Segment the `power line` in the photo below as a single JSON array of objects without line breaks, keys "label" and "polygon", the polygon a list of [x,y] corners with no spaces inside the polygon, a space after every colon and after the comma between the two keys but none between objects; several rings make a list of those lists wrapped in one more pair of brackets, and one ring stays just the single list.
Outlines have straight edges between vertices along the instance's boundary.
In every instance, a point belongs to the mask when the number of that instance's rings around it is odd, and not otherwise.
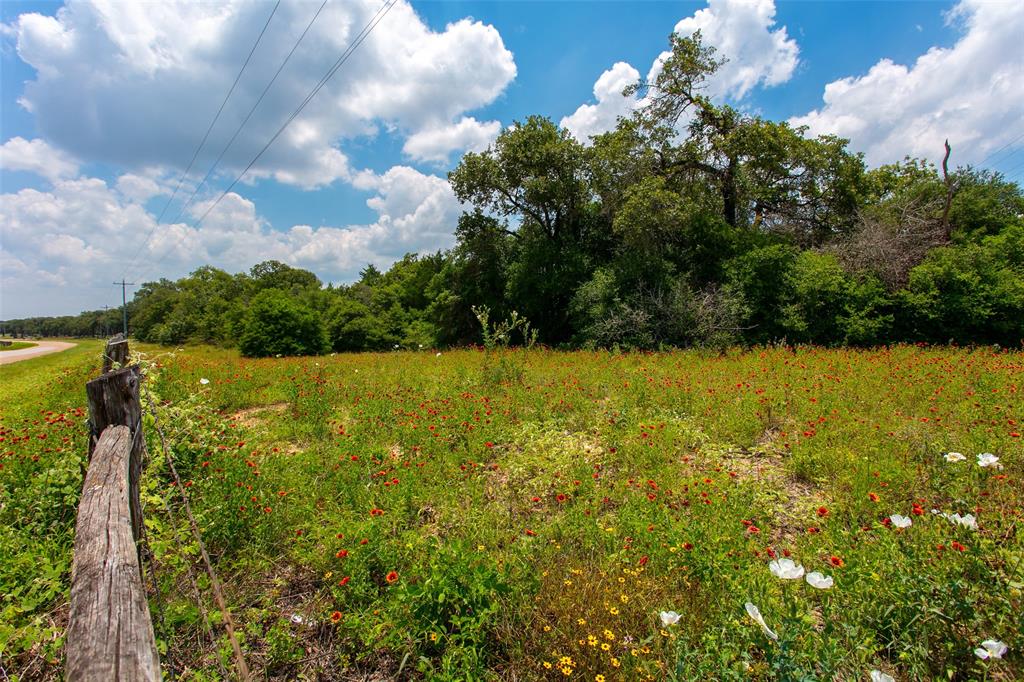
[{"label": "power line", "polygon": [[[256,163],[276,140],[326,84],[383,19],[399,0],[385,0],[384,4],[380,7],[332,66],[277,131],[266,143],[241,172],[205,211],[194,224],[192,228],[197,229],[211,212]],[[156,266],[163,262],[170,253],[169,249],[164,255],[152,265]]]},{"label": "power line", "polygon": [[1024,160],[1011,168],[1002,173],[1004,177],[1008,177],[1012,175],[1019,169],[1024,168]]},{"label": "power line", "polygon": [[121,286],[122,290],[122,301],[123,323],[123,330],[124,338],[128,339],[128,324],[127,319],[126,296],[126,288],[129,286],[135,286],[135,282],[126,282],[123,278],[122,281],[113,283],[114,286]]},{"label": "power line", "polygon": [[978,166],[982,165],[1006,149],[1010,147],[1020,140],[1024,139],[1024,133],[1021,134],[995,151],[990,153],[979,162]]},{"label": "power line", "polygon": [[160,213],[156,222],[150,230],[145,240],[139,247],[130,262],[129,267],[133,264],[139,255],[149,242],[179,190],[205,144],[211,132],[218,120],[257,48],[280,4],[281,0],[277,0],[261,31],[252,47],[213,119],[209,125],[201,141],[195,150],[187,167],[179,179],[175,188]]},{"label": "power line", "polygon": [[297,49],[328,1],[324,0],[286,57],[247,114],[204,177],[185,202],[173,222],[175,222],[183,215],[185,210],[211,176],[216,168],[266,95]]},{"label": "power line", "polygon": [[388,0],[385,4],[357,36],[355,40],[330,69],[316,86],[284,123],[249,163],[245,168],[207,209],[197,222],[195,228],[199,225],[262,156],[273,143],[325,85],[340,67],[362,43],[369,34],[399,0]]}]

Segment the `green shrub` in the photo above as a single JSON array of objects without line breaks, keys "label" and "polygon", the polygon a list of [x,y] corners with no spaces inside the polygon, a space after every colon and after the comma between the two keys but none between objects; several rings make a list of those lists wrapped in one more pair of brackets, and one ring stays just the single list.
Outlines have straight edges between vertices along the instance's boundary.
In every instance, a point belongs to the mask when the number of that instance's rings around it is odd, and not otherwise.
[{"label": "green shrub", "polygon": [[242,323],[242,331],[239,346],[243,355],[253,357],[309,355],[323,353],[328,349],[327,337],[320,316],[308,307],[296,302],[283,292],[275,289],[266,289],[254,297]]}]

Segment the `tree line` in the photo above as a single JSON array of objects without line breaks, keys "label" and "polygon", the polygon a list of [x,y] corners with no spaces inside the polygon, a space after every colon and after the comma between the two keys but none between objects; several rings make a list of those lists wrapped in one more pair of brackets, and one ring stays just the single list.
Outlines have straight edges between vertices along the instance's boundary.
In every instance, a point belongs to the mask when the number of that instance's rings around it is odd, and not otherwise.
[{"label": "tree line", "polygon": [[[671,37],[671,54],[656,77],[627,88],[642,104],[612,130],[583,143],[546,117],[532,116],[505,129],[485,152],[467,153],[448,177],[456,195],[469,209],[458,219],[455,248],[428,255],[407,255],[384,272],[367,265],[356,283],[324,287],[313,273],[269,260],[240,275],[205,266],[179,280],[144,284],[128,306],[133,336],[162,344],[201,342],[237,346],[249,356],[465,345],[481,342],[477,311],[486,308],[494,321],[516,312],[530,321],[544,344],[569,347],[654,348],[787,342],[832,345],[872,345],[900,342],[1020,345],[1024,339],[1024,193],[998,173],[970,167],[949,168],[914,159],[870,169],[844,138],[806,135],[807,131],[714,103],[704,94],[708,80],[723,63],[698,34]],[[7,330],[44,335],[83,335],[116,326],[117,311],[93,311],[78,316],[7,321]]]}]

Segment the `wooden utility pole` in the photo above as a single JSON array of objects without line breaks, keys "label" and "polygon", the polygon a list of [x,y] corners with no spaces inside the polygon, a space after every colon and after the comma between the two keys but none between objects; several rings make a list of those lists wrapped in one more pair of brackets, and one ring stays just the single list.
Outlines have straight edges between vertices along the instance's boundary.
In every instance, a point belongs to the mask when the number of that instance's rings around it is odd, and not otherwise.
[{"label": "wooden utility pole", "polygon": [[128,339],[128,324],[127,319],[126,296],[126,290],[127,286],[134,286],[135,283],[126,282],[123,278],[122,281],[113,283],[115,286],[120,285],[122,288],[122,297],[123,305],[122,303],[123,319],[123,328],[122,332],[125,338]]}]

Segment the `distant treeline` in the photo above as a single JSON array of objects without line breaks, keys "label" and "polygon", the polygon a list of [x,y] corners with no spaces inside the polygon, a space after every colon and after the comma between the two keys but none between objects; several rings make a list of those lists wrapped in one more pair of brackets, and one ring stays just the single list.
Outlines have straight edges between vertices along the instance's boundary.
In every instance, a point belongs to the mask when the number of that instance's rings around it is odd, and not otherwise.
[{"label": "distant treeline", "polygon": [[[672,39],[672,54],[655,80],[632,87],[646,105],[586,147],[547,118],[532,117],[505,130],[486,152],[466,154],[449,177],[456,195],[471,208],[457,221],[457,244],[451,251],[402,258],[383,273],[369,265],[355,284],[324,288],[314,274],[271,261],[236,276],[207,266],[180,280],[146,283],[128,306],[132,334],[139,339],[167,344],[199,342],[239,346],[250,355],[435,347],[479,343],[482,334],[473,307],[488,307],[491,320],[505,319],[514,310],[527,318],[547,345],[649,348],[774,342],[863,345],[903,342],[996,343],[1017,348],[1024,338],[1024,193],[1000,174],[967,167],[941,172],[934,165],[915,159],[871,169],[837,137],[805,138],[805,131],[712,103],[701,91],[706,80],[721,64],[698,35]],[[94,335],[118,330],[120,314],[112,309],[67,317],[7,321],[7,331],[43,335]]]}]

